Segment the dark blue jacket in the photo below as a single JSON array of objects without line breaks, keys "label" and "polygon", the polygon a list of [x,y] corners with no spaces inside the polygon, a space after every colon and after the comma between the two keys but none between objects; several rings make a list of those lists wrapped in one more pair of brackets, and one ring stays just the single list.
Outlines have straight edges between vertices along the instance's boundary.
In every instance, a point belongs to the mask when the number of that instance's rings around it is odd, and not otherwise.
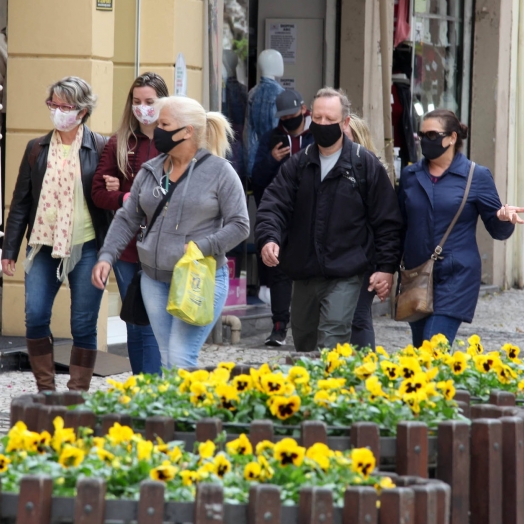
[{"label": "dark blue jacket", "polygon": [[[491,236],[497,240],[504,240],[510,237],[514,230],[514,225],[499,220],[496,215],[502,204],[500,200],[490,171],[485,167],[476,165],[472,183],[466,204],[444,246],[442,257],[434,265],[434,313],[450,316],[470,323],[474,315],[481,282],[481,260],[476,239],[476,230],[479,214]],[[459,207],[463,197],[471,163],[462,153],[458,153],[449,168],[434,185],[430,178],[426,160],[422,160],[402,170],[399,191],[399,203],[406,226],[404,240],[404,264],[409,270],[428,260],[447,229]]]}]

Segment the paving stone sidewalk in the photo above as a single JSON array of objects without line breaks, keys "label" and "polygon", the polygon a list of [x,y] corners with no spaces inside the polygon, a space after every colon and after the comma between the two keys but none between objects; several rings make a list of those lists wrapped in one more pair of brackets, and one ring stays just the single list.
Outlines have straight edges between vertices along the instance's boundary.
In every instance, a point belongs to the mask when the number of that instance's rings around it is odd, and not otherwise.
[{"label": "paving stone sidewalk", "polygon": [[[486,295],[479,299],[475,318],[473,324],[462,324],[457,337],[465,340],[474,333],[480,335],[487,350],[498,350],[503,343],[510,342],[524,348],[524,290],[510,290],[505,292]],[[221,361],[232,361],[238,363],[258,365],[264,362],[275,362],[282,361],[287,353],[293,350],[291,335],[287,340],[288,345],[275,349],[266,347],[263,342],[267,334],[263,333],[253,337],[242,339],[238,346],[222,345],[224,346],[211,345],[205,346],[200,353],[199,365],[204,366],[214,365]],[[10,404],[12,398],[24,394],[37,392],[31,372],[0,372],[0,434],[7,430]],[[404,347],[411,342],[409,326],[404,323],[397,323],[387,316],[382,316],[374,319],[376,343],[391,351]],[[93,377],[91,391],[108,389],[106,378]],[[65,390],[69,375],[57,375],[57,390]],[[126,380],[130,373],[125,373],[111,377],[118,380]]]}]

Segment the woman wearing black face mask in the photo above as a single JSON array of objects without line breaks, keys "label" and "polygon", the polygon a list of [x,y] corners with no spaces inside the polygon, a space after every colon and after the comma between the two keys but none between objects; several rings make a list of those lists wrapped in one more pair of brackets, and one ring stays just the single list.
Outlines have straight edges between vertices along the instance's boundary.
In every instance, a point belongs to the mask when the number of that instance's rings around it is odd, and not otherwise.
[{"label": "woman wearing black face mask", "polygon": [[[464,195],[471,163],[460,151],[468,133],[467,126],[461,123],[453,112],[445,109],[438,109],[425,114],[419,134],[424,159],[404,169],[400,178],[399,201],[405,224],[404,249],[404,264],[407,269],[416,267],[428,260],[443,236],[458,210]],[[481,281],[481,261],[476,240],[476,227],[479,215],[493,239],[504,240],[512,235],[515,222],[522,222],[513,206],[502,206],[490,171],[486,167],[475,165],[471,186],[465,206],[445,243],[442,253],[434,267],[434,313],[416,322],[410,323],[414,347],[420,347],[424,340],[430,340],[433,335],[443,333],[452,344],[461,322],[472,323]]]}]

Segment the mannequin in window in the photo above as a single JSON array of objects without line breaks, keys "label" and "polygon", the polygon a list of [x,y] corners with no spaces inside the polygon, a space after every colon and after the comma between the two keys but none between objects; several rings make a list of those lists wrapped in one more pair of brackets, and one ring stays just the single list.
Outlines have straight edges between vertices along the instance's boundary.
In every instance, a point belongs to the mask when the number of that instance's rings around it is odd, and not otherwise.
[{"label": "mannequin in window", "polygon": [[258,58],[258,65],[261,75],[260,82],[249,91],[248,103],[246,133],[247,131],[247,140],[243,140],[247,147],[247,175],[250,176],[255,158],[258,145],[258,141],[260,137],[274,128],[278,126],[278,118],[275,117],[276,111],[276,98],[284,89],[275,79],[283,76],[284,72],[284,65],[282,55],[277,51],[272,49],[268,49],[261,52]]},{"label": "mannequin in window", "polygon": [[233,50],[227,49],[223,51],[223,57],[222,61],[226,75],[223,97],[222,112],[229,120],[235,133],[235,140],[232,145],[232,151],[228,158],[241,179],[245,177],[244,158],[244,150],[243,135],[246,112],[248,92],[247,87],[238,81],[236,70],[238,63],[238,56]]}]

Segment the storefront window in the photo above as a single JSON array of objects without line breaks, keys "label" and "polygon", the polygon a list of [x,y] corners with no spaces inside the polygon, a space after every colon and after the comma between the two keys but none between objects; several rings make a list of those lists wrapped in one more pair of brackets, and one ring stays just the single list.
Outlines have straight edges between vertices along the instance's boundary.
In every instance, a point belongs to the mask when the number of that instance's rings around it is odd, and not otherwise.
[{"label": "storefront window", "polygon": [[413,91],[415,108],[419,114],[423,114],[435,108],[444,108],[452,110],[460,117],[461,113],[461,90],[463,77],[462,72],[463,50],[463,0],[414,0],[413,32],[414,44]]}]

